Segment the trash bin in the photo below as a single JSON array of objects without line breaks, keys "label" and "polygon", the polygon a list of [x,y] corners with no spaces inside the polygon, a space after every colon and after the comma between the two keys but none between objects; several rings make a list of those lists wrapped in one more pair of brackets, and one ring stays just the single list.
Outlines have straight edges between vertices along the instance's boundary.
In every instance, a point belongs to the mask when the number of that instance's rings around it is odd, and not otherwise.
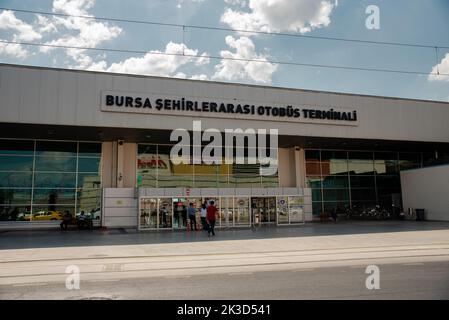
[{"label": "trash bin", "polygon": [[425,219],[425,209],[415,209],[416,215],[416,221],[424,221]]}]

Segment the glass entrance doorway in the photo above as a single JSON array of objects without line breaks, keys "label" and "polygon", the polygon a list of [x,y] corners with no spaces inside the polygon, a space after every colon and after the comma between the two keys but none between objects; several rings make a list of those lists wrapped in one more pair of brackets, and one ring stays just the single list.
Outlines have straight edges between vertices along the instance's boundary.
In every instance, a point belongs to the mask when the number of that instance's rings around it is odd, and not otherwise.
[{"label": "glass entrance doorway", "polygon": [[140,226],[144,228],[153,229],[172,229],[172,205],[171,198],[143,198],[140,203]]},{"label": "glass entrance doorway", "polygon": [[252,197],[251,200],[252,216],[252,220],[254,225],[267,224],[276,224],[276,197]]}]

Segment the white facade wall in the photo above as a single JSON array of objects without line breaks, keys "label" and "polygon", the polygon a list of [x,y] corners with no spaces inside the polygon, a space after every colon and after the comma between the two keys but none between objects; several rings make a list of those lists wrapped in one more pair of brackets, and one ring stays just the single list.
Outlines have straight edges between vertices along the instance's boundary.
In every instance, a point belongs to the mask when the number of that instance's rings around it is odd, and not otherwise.
[{"label": "white facade wall", "polygon": [[[155,129],[189,128],[190,120],[202,120],[210,128],[224,129],[245,128],[277,128],[281,135],[342,138],[374,139],[433,142],[449,142],[449,127],[446,122],[449,117],[449,103],[375,97],[256,86],[187,80],[67,70],[0,65],[0,122],[63,125],[92,126]],[[253,116],[254,120],[239,119],[239,115],[219,115],[220,118],[201,117],[197,112],[196,116],[151,114],[145,115],[134,113],[108,112],[100,110],[101,92],[106,90],[156,94],[163,97],[184,96],[192,99],[233,100],[243,103],[257,103],[261,105],[336,108],[357,110],[359,122],[357,126],[352,126],[333,124],[316,124],[279,121],[280,118]]]},{"label": "white facade wall", "polygon": [[401,173],[402,197],[405,211],[409,208],[418,209],[426,209],[426,220],[445,221],[449,221],[449,165],[441,166],[403,171]]}]

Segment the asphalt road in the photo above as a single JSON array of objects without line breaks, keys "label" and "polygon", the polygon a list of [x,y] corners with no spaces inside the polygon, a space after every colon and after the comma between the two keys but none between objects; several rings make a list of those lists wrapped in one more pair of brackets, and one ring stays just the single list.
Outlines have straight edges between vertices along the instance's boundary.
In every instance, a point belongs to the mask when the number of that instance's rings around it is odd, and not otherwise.
[{"label": "asphalt road", "polygon": [[0,286],[0,299],[153,299],[200,300],[204,299],[233,300],[258,299],[449,299],[449,262],[421,262],[378,265],[380,269],[380,290],[368,290],[365,285],[367,275],[365,271],[366,266],[356,265],[351,266],[285,270],[281,271],[242,272],[202,275],[178,275],[172,276],[81,281],[79,290],[67,290],[64,283],[45,283],[6,285]]}]

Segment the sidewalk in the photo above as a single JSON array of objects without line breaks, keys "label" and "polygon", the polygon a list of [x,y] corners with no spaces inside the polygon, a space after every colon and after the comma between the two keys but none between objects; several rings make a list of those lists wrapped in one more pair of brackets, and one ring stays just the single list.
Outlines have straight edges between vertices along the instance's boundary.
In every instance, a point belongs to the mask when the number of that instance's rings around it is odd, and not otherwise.
[{"label": "sidewalk", "polygon": [[106,246],[168,243],[201,242],[232,240],[264,239],[334,235],[348,235],[395,232],[442,230],[449,230],[449,222],[426,222],[404,221],[348,221],[350,222],[326,223],[310,223],[298,226],[264,226],[257,228],[231,229],[217,229],[217,236],[209,239],[205,231],[140,231],[133,229],[87,230],[76,230],[62,231],[58,228],[50,230],[4,231],[0,231],[0,250],[11,249],[22,249],[91,246]]},{"label": "sidewalk", "polygon": [[216,238],[208,238],[205,232],[184,232],[154,233],[120,230],[81,232],[76,231],[64,233],[59,231],[19,232],[3,233],[1,237],[0,264],[0,285],[52,282],[64,283],[66,277],[65,268],[69,265],[76,265],[80,267],[83,279],[99,281],[115,279],[183,276],[235,272],[251,272],[275,270],[284,270],[353,265],[368,265],[374,263],[412,263],[426,261],[449,261],[449,223],[384,222],[378,223],[313,224],[292,228],[263,228],[255,230],[218,230]]}]

